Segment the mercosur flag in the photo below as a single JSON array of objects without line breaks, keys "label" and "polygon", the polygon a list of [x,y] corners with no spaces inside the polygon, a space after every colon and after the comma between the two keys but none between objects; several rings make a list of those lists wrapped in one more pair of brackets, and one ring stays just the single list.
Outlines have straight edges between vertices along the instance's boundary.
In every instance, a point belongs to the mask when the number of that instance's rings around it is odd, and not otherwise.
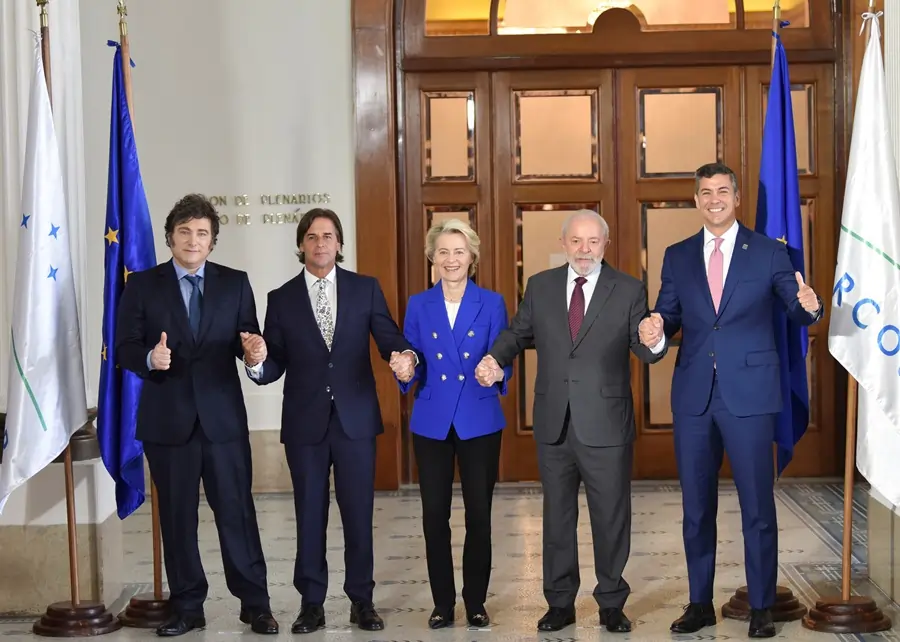
[{"label": "mercosur flag", "polygon": [[900,503],[900,374],[900,227],[900,192],[892,148],[878,17],[868,13],[869,37],[863,61],[852,133],[850,157],[843,209],[829,333],[829,351],[859,383],[857,466],[881,499],[895,505]]},{"label": "mercosur flag", "polygon": [[11,350],[5,444],[0,471],[0,512],[11,493],[54,460],[66,447],[72,434],[86,423],[87,416],[82,358],[70,246],[70,231],[65,203],[63,178],[50,101],[45,82],[40,46],[35,46],[27,132],[21,219],[17,229],[18,247],[11,332]]}]

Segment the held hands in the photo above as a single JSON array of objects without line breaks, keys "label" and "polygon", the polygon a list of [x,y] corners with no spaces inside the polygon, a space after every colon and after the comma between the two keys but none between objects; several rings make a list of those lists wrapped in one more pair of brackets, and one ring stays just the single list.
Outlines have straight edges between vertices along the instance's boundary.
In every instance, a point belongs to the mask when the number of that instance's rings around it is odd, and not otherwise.
[{"label": "held hands", "polygon": [[650,316],[642,320],[639,326],[639,337],[642,344],[647,347],[652,349],[662,340],[663,334],[663,319],[659,313],[652,313]]},{"label": "held hands", "polygon": [[797,297],[802,307],[811,314],[815,314],[819,308],[819,303],[817,295],[812,288],[805,283],[803,277],[800,272],[795,272],[795,276],[799,287]]},{"label": "held hands", "polygon": [[400,353],[395,351],[391,353],[389,364],[397,379],[404,383],[409,382],[413,377],[415,369],[415,359],[413,354],[409,353]]},{"label": "held hands", "polygon": [[171,350],[166,346],[167,337],[166,332],[161,332],[160,340],[154,347],[151,353],[150,358],[151,365],[154,370],[169,370],[171,363]]},{"label": "held hands", "polygon": [[476,378],[480,385],[484,387],[489,387],[502,380],[504,375],[503,371],[492,355],[485,355],[476,368],[475,373]]},{"label": "held hands", "polygon": [[253,367],[260,363],[265,361],[267,357],[267,349],[265,341],[260,335],[246,332],[240,332],[245,364],[249,367]]}]

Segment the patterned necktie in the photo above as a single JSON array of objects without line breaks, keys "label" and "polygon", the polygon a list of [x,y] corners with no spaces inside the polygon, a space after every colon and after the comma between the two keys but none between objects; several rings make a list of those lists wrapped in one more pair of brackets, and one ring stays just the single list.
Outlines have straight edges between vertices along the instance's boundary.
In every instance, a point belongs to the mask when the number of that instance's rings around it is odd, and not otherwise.
[{"label": "patterned necktie", "polygon": [[587,279],[580,276],[575,279],[575,287],[572,294],[568,314],[568,318],[570,333],[573,342],[576,340],[585,314],[585,299],[583,286]]},{"label": "patterned necktie", "polygon": [[318,288],[315,307],[315,315],[316,321],[328,349],[331,350],[334,332],[334,326],[331,308],[326,291],[326,287],[327,283],[326,279],[320,279],[315,283]]},{"label": "patterned necktie", "polygon": [[202,315],[202,294],[200,288],[200,283],[201,277],[196,275],[186,275],[184,278],[189,282],[192,287],[188,307],[189,319],[193,335],[195,340],[197,339],[199,334]]},{"label": "patterned necktie", "polygon": [[718,314],[719,307],[723,292],[724,280],[723,276],[724,272],[724,256],[720,248],[724,240],[723,238],[719,237],[714,239],[715,246],[709,260],[708,275],[708,279],[709,287],[715,310]]}]

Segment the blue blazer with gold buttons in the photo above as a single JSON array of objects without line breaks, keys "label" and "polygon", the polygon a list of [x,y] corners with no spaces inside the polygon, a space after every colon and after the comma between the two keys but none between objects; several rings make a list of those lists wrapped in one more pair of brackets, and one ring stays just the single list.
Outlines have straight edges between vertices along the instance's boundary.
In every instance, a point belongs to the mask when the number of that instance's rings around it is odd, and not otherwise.
[{"label": "blue blazer with gold buttons", "polygon": [[408,383],[398,382],[404,394],[418,381],[410,425],[412,433],[439,440],[446,439],[452,425],[461,439],[470,439],[502,430],[505,426],[505,419],[498,396],[506,394],[508,381],[512,375],[512,367],[504,368],[504,380],[488,388],[481,386],[475,378],[475,369],[496,338],[508,325],[508,317],[503,297],[498,293],[481,288],[470,281],[466,287],[454,324],[451,328],[440,282],[430,289],[412,296],[407,307],[404,324],[404,336],[422,357],[412,379]]}]

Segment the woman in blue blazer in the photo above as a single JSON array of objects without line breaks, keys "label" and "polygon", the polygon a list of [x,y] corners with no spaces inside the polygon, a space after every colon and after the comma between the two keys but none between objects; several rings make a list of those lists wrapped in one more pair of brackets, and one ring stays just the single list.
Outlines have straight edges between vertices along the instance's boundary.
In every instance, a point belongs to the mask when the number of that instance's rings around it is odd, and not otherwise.
[{"label": "woman in blue blazer", "polygon": [[423,358],[410,378],[399,386],[404,393],[417,383],[410,425],[418,468],[429,579],[435,606],[428,623],[433,630],[452,624],[456,599],[450,525],[454,464],[458,462],[465,509],[466,534],[463,555],[463,599],[469,624],[481,628],[490,623],[485,604],[491,568],[491,511],[493,491],[498,475],[502,431],[506,423],[498,395],[504,394],[512,371],[505,368],[503,379],[492,387],[482,387],[475,378],[475,368],[509,320],[502,295],[479,287],[470,280],[478,261],[480,240],[470,226],[456,218],[433,225],[426,237],[426,255],[435,267],[440,281],[432,288],[409,298],[403,334]]}]

